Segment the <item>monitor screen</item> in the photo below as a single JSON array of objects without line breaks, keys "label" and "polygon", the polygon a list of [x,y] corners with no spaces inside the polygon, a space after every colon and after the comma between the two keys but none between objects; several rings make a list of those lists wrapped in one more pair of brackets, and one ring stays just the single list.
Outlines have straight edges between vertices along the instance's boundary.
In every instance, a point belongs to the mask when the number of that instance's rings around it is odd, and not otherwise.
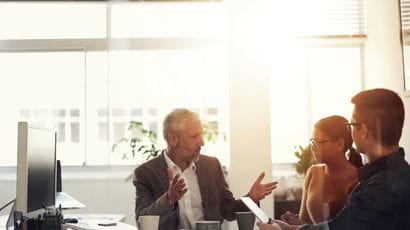
[{"label": "monitor screen", "polygon": [[18,153],[17,176],[17,193],[16,206],[17,210],[22,211],[24,215],[31,216],[35,216],[44,211],[42,206],[49,207],[55,207],[56,177],[56,132],[53,130],[40,125],[36,125],[25,122],[19,122],[18,127]]}]

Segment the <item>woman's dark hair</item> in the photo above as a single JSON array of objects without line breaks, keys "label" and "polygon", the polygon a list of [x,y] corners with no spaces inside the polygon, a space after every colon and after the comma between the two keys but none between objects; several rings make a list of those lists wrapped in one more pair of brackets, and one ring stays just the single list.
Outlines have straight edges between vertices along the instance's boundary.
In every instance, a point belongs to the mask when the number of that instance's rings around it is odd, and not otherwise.
[{"label": "woman's dark hair", "polygon": [[318,121],[315,125],[315,127],[325,133],[333,140],[337,140],[341,138],[345,140],[344,152],[349,150],[348,155],[348,161],[357,168],[363,166],[362,159],[360,155],[352,146],[353,142],[350,131],[347,126],[348,121],[344,117],[335,115],[334,116],[330,116],[322,119]]}]

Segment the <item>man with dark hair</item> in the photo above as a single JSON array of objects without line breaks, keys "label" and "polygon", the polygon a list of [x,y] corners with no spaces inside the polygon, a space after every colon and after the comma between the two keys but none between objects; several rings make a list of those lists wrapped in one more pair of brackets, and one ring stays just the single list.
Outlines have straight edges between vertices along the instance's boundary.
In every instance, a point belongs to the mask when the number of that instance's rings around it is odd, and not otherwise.
[{"label": "man with dark hair", "polygon": [[352,116],[351,122],[347,124],[351,130],[352,137],[358,152],[364,153],[370,162],[359,169],[359,184],[351,193],[343,208],[335,218],[315,225],[306,225],[298,226],[285,224],[284,222],[278,221],[273,225],[257,223],[261,230],[272,229],[296,229],[311,230],[316,229],[357,230],[361,229],[384,230],[410,229],[410,167],[404,158],[404,150],[398,146],[401,135],[404,121],[404,108],[402,100],[395,92],[385,89],[374,89],[361,92],[353,97],[351,101],[355,105]]},{"label": "man with dark hair", "polygon": [[354,96],[351,101],[356,106],[353,115],[358,121],[364,121],[368,129],[373,131],[370,135],[380,135],[379,137],[375,136],[372,137],[378,139],[383,146],[398,145],[401,136],[404,119],[404,109],[403,102],[397,94],[389,90],[383,89],[372,89],[374,90],[365,91]]}]

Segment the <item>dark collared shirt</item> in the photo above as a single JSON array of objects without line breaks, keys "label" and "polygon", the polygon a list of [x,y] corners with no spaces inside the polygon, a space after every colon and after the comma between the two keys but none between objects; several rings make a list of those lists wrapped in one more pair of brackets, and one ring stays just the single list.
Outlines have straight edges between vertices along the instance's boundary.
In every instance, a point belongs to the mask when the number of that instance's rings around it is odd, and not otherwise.
[{"label": "dark collared shirt", "polygon": [[364,229],[379,230],[410,230],[410,167],[404,158],[404,151],[401,147],[397,152],[385,156],[359,169],[359,183],[350,195],[343,208],[336,217],[328,221],[320,223],[316,225],[303,225],[300,229],[307,230],[320,229],[343,230],[360,230]]}]

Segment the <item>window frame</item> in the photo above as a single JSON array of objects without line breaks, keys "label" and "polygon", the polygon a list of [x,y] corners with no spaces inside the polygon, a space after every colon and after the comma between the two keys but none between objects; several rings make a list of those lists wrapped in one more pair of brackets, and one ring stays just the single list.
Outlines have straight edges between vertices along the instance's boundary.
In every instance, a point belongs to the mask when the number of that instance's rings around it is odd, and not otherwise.
[{"label": "window frame", "polygon": [[[0,53],[23,53],[28,52],[33,53],[40,52],[83,52],[85,57],[84,64],[86,65],[88,52],[103,51],[101,52],[122,51],[164,50],[200,49],[220,42],[213,38],[187,37],[141,37],[115,38],[111,37],[111,6],[117,3],[104,0],[93,0],[96,2],[105,2],[106,6],[106,38],[74,38],[52,39],[0,39]],[[93,168],[128,167],[136,165],[131,163],[125,164],[113,164],[109,162],[106,164],[98,164],[96,165],[87,163],[87,146],[85,149],[84,162],[77,165],[62,166],[69,168]],[[171,0],[148,0],[148,2],[173,2],[177,3],[192,2],[210,2],[206,0],[185,0],[181,1]],[[107,116],[107,121],[109,128],[108,138],[112,133],[110,126],[112,120],[111,111]],[[14,168],[17,166],[0,166],[0,168]],[[71,2],[67,0],[57,0],[57,2]],[[84,82],[87,78],[87,71],[85,71]],[[158,135],[158,140],[162,136],[159,130]],[[140,2],[131,0],[125,3]],[[84,141],[87,142],[87,134],[85,134]],[[79,0],[79,2],[90,2],[86,0]],[[12,0],[6,2],[21,2]],[[83,115],[85,120],[87,120],[87,115]],[[113,140],[107,143],[112,145]],[[122,5],[125,2],[117,2]],[[107,109],[111,109],[110,104]],[[109,148],[106,153],[109,154]],[[128,121],[124,120],[127,125]],[[127,44],[126,46],[121,44]],[[221,2],[221,0],[216,1]]]},{"label": "window frame", "polygon": [[[360,78],[361,85],[360,87],[362,91],[366,88],[365,83],[365,46],[367,39],[366,33],[361,35],[343,35],[309,36],[303,36],[297,37],[298,47],[303,48],[309,49],[313,48],[359,48],[360,52],[361,80]],[[277,178],[285,176],[292,176],[297,174],[294,168],[294,164],[297,162],[274,162],[272,158],[272,166],[273,170],[272,175]],[[311,107],[311,100],[310,95],[307,101],[309,109],[308,114],[308,121],[307,128],[309,133],[311,133],[313,129],[312,112],[310,111]],[[310,85],[308,85],[308,93],[311,90]]]}]

